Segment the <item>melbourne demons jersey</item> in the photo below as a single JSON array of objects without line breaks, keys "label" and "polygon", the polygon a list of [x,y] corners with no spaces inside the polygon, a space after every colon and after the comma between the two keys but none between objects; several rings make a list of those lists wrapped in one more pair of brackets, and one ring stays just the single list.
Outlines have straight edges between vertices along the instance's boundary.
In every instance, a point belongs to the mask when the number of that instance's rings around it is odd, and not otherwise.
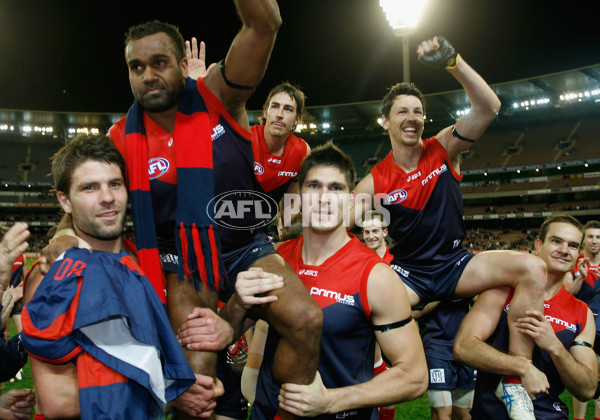
[{"label": "melbourne demons jersey", "polygon": [[[325,386],[329,388],[337,388],[365,382],[373,377],[374,352],[375,338],[370,319],[370,311],[367,294],[367,279],[373,267],[379,263],[384,263],[373,251],[367,248],[354,236],[341,249],[319,266],[305,265],[302,260],[303,236],[286,242],[278,248],[278,252],[292,267],[323,311],[323,329],[321,339],[318,370]],[[251,419],[273,419],[278,407],[279,384],[274,381],[272,372],[273,356],[279,337],[273,329],[269,329],[263,360],[258,378],[255,402],[252,408]],[[377,409],[366,408],[328,415],[319,415],[318,419],[373,419],[378,417]]]},{"label": "melbourne demons jersey", "polygon": [[386,263],[391,264],[392,260],[393,260],[393,256],[390,252],[390,250],[388,246],[386,246],[386,248],[384,256],[382,258]]},{"label": "melbourne demons jersey", "polygon": [[[267,224],[273,219],[267,211],[254,211],[256,204],[250,206],[244,203],[253,201],[257,191],[261,191],[257,181],[253,174],[254,166],[252,147],[249,131],[240,126],[229,114],[222,103],[218,99],[206,86],[203,79],[197,81],[197,87],[207,107],[212,128],[215,206],[220,197],[223,201],[222,211],[217,210],[215,216],[221,223],[217,223],[223,256],[227,260],[227,254],[266,237],[263,231],[253,227]],[[144,113],[144,124],[148,140],[148,164],[153,208],[159,247],[175,249],[174,239],[177,196],[177,189],[175,147],[177,142],[172,133],[168,133]],[[125,151],[124,137],[125,117],[111,127],[110,134],[115,144],[124,155]]]},{"label": "melbourne demons jersey", "polygon": [[442,301],[435,310],[430,313],[423,316],[418,320],[419,330],[423,343],[425,354],[429,357],[450,361],[454,360],[453,355],[453,346],[455,338],[461,323],[469,309],[469,299],[457,299],[453,300]]},{"label": "melbourne demons jersey", "polygon": [[[569,349],[572,343],[585,327],[588,309],[586,304],[572,296],[563,286],[560,291],[551,299],[544,302],[544,315],[551,324],[555,333],[565,348]],[[569,416],[567,406],[560,400],[559,395],[564,391],[565,387],[549,354],[535,346],[533,357],[533,363],[538,369],[546,374],[550,387],[548,394],[538,394],[533,402],[534,410],[536,419],[547,420],[561,419],[568,420]],[[471,412],[474,419],[484,418],[503,419],[509,420],[505,406],[496,397],[494,392],[502,376],[478,371],[473,407]],[[512,290],[497,328],[488,343],[498,350],[508,352],[508,330],[507,315],[508,307],[512,294]]]},{"label": "melbourne demons jersey", "polygon": [[291,184],[297,177],[302,161],[308,152],[308,144],[302,139],[290,133],[286,140],[283,154],[280,156],[272,155],[266,143],[264,136],[264,124],[262,125],[255,125],[251,127],[251,134],[254,157],[254,173],[264,192],[273,198],[278,203]]},{"label": "melbourne demons jersey", "polygon": [[396,243],[390,248],[394,257],[393,263],[406,269],[417,268],[422,271],[435,271],[468,252],[462,243],[466,235],[463,220],[463,206],[460,185],[462,175],[456,172],[450,162],[449,156],[441,144],[434,137],[423,141],[423,151],[415,171],[407,173],[394,162],[393,151],[370,171],[373,177],[376,200],[380,199],[384,210],[390,212],[389,233]]},{"label": "melbourne demons jersey", "polygon": [[12,268],[10,282],[10,286],[17,287],[21,282],[23,278],[25,263],[25,259],[22,253],[14,262]]}]

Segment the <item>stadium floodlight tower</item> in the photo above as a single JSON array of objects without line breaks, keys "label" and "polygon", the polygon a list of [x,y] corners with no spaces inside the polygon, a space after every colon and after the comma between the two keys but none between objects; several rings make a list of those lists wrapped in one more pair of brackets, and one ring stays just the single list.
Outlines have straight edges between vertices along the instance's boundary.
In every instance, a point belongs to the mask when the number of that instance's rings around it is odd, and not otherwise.
[{"label": "stadium floodlight tower", "polygon": [[414,32],[427,0],[380,0],[379,3],[386,15],[386,17],[395,35],[402,39],[403,71],[403,82],[410,82],[410,54],[408,40],[410,34]]}]

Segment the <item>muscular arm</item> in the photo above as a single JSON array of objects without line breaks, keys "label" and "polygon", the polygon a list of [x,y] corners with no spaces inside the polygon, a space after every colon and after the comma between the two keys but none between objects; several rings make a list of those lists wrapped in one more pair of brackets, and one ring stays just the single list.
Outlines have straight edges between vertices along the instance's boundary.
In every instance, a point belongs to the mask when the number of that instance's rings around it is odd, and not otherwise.
[{"label": "muscular arm", "polygon": [[[463,87],[471,103],[471,109],[469,113],[461,117],[455,124],[457,132],[464,137],[475,140],[479,138],[493,120],[500,108],[501,104],[496,94],[482,77],[459,55],[457,58],[457,64],[455,68],[447,70]],[[457,167],[459,153],[463,150],[469,147],[471,143],[459,139],[453,136],[451,127],[447,127],[437,134],[437,138],[444,146],[448,152],[453,164]]]},{"label": "muscular arm", "polygon": [[[277,32],[281,24],[281,18],[276,0],[235,0],[236,7],[243,25],[231,44],[229,51],[225,59],[226,73],[227,79],[233,83],[246,86],[256,86],[263,77],[273,47]],[[254,90],[232,88],[226,84],[219,69],[215,68],[205,78],[206,85],[217,97],[236,121],[245,128],[249,128],[249,124],[245,109],[245,103]]]},{"label": "muscular arm", "polygon": [[513,375],[520,376],[523,384],[531,395],[546,391],[548,384],[545,375],[537,369],[529,362],[521,358],[510,355],[498,350],[486,343],[496,329],[508,295],[508,288],[496,288],[487,290],[481,293],[463,321],[454,342],[454,359],[475,369],[501,375]]},{"label": "muscular arm", "polygon": [[355,203],[351,211],[349,230],[353,229],[354,225],[360,222],[365,212],[373,208],[374,204],[373,202],[375,193],[374,180],[372,175],[370,172],[366,177],[361,180],[354,190],[355,196]]},{"label": "muscular arm", "polygon": [[[391,362],[391,368],[364,383],[335,389],[326,389],[318,377],[313,384],[305,386],[284,383],[280,397],[280,406],[294,414],[311,417],[323,413],[336,413],[358,408],[383,406],[416,399],[425,392],[428,382],[426,362],[416,323],[412,320],[407,325],[384,332],[376,332],[376,337],[382,351]],[[374,267],[369,276],[367,291],[372,312],[371,317],[373,325],[386,325],[406,319],[410,316],[411,310],[405,288],[388,265],[379,264]]]},{"label": "muscular arm", "polygon": [[[597,384],[597,362],[595,353],[593,349],[585,346],[573,346],[569,349],[565,348],[554,332],[550,323],[543,315],[536,311],[527,311],[527,317],[517,320],[517,327],[519,331],[531,337],[541,349],[545,350],[550,355],[565,386],[575,397],[583,401],[593,398]],[[593,345],[595,334],[595,324],[592,312],[588,308],[586,325],[583,331],[575,339],[585,341]]]}]

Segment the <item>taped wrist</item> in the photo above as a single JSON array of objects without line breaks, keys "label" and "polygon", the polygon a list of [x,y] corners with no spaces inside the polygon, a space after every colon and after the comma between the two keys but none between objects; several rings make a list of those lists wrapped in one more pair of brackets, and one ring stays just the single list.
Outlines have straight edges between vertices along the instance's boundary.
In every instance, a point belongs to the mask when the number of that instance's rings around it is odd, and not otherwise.
[{"label": "taped wrist", "polygon": [[445,69],[451,69],[456,68],[458,53],[445,37],[441,36],[436,36],[440,47],[435,51],[430,52],[419,57],[419,61],[434,68]]}]

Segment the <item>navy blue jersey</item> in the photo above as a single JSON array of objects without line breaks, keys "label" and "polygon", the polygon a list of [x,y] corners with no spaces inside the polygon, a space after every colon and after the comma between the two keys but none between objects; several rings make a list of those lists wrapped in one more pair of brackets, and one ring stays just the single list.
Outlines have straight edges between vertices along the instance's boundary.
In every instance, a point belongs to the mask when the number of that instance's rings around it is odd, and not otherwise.
[{"label": "navy blue jersey", "polygon": [[[567,350],[585,327],[587,319],[587,305],[574,297],[564,287],[551,299],[544,302],[544,315],[550,322],[557,336]],[[533,363],[541,371],[545,373],[550,385],[549,394],[538,394],[533,402],[535,417],[542,420],[568,420],[569,416],[567,406],[560,400],[559,395],[564,391],[565,387],[549,354],[535,346],[533,357]],[[502,376],[478,371],[473,407],[471,412],[474,419],[484,418],[489,419],[508,419],[505,406],[496,397],[494,392]],[[508,303],[512,297],[512,292],[508,300],[496,330],[488,342],[493,347],[504,352],[508,352],[508,326],[507,321]]]},{"label": "navy blue jersey", "polygon": [[415,171],[407,173],[394,162],[393,151],[386,158],[372,169],[371,173],[373,177],[376,200],[380,197],[383,208],[390,213],[389,234],[395,243],[390,252],[395,256],[392,265],[400,266],[405,270],[415,269],[424,272],[433,272],[458,260],[461,255],[469,253],[462,243],[466,236],[463,218],[463,206],[460,182],[462,175],[456,172],[452,166],[447,152],[434,137],[423,141],[423,151]]},{"label": "navy blue jersey", "polygon": [[454,360],[453,355],[453,346],[455,337],[462,321],[466,315],[469,309],[469,299],[458,299],[441,302],[436,309],[418,320],[419,330],[423,343],[425,354],[429,357],[434,357],[438,359],[450,361]]},{"label": "navy blue jersey", "polygon": [[[354,237],[336,253],[319,266],[305,265],[302,260],[303,237],[285,242],[278,248],[278,252],[292,267],[322,309],[324,317],[318,369],[326,388],[338,388],[365,382],[373,378],[375,336],[372,328],[367,293],[367,279],[375,264],[384,263],[373,251],[367,248]],[[257,384],[256,397],[251,414],[252,419],[273,419],[278,407],[277,397],[280,385],[276,383],[272,375],[273,356],[280,336],[270,328]],[[363,408],[335,414],[317,416],[316,419],[378,419],[377,408]]]}]

